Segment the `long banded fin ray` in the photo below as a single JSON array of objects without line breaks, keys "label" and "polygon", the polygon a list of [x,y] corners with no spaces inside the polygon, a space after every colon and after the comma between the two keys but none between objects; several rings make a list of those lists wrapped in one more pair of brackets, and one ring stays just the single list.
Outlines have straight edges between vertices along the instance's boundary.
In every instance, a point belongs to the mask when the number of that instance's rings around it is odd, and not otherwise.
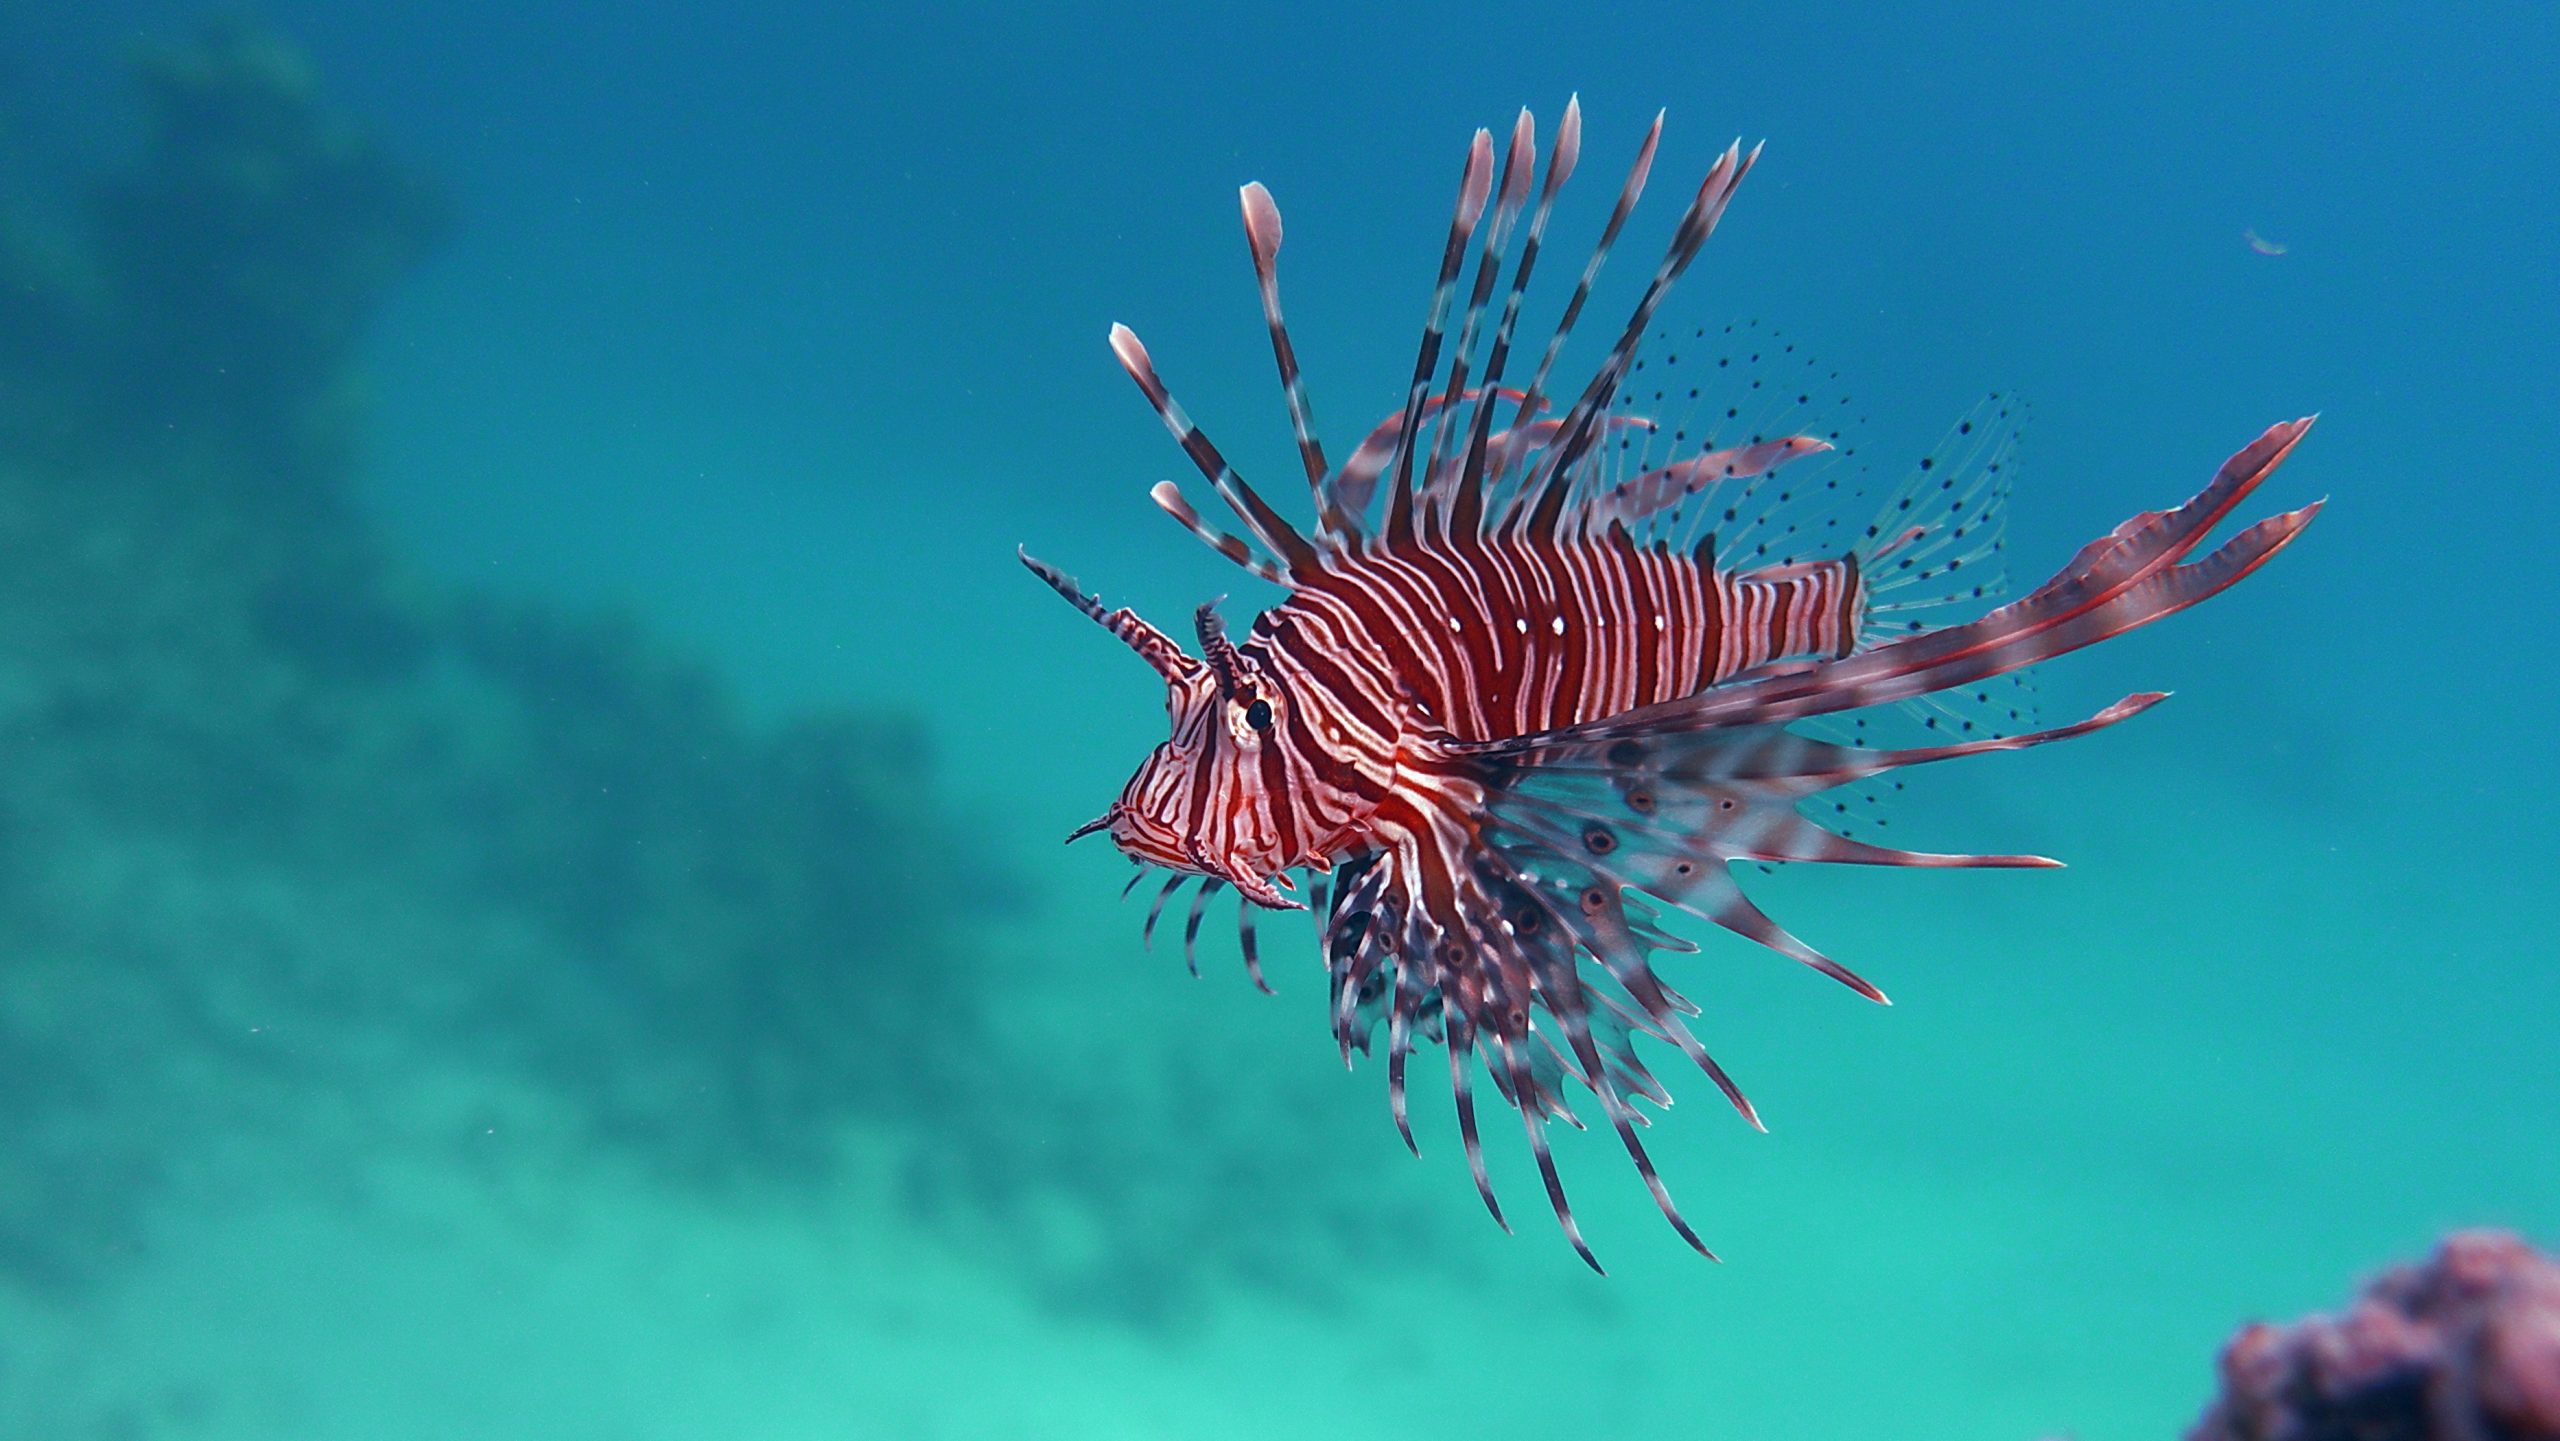
[{"label": "long banded fin ray", "polygon": [[1550,534],[1561,516],[1576,464],[1600,422],[1658,306],[1709,239],[1743,179],[1758,161],[1759,146],[1744,154],[1737,140],[1719,157],[1684,214],[1663,259],[1638,302],[1620,338],[1564,419],[1563,431],[1529,485],[1534,496],[1526,525],[1531,534]]},{"label": "long banded fin ray", "polygon": [[1160,481],[1150,488],[1149,496],[1157,505],[1211,549],[1259,578],[1278,585],[1289,585],[1288,579],[1272,562],[1255,552],[1246,541],[1209,524],[1182,494],[1178,486],[1170,481]]},{"label": "long banded fin ray", "polygon": [[1109,336],[1113,352],[1182,448],[1254,536],[1291,574],[1312,571],[1320,564],[1315,548],[1248,486],[1171,395],[1159,377],[1142,342],[1128,326],[1115,324]]},{"label": "long banded fin ray", "polygon": [[1284,232],[1280,212],[1268,189],[1257,181],[1240,188],[1240,203],[1264,315],[1289,414],[1292,430],[1309,486],[1318,506],[1321,531],[1346,538],[1357,533],[1351,518],[1342,513],[1325,483],[1328,471],[1294,345],[1283,318],[1275,267]]},{"label": "long banded fin ray", "polygon": [[1535,156],[1535,130],[1531,113],[1524,108],[1517,118],[1504,156],[1490,221],[1479,227],[1482,237],[1478,266],[1441,399],[1441,419],[1434,429],[1430,458],[1424,469],[1424,489],[1435,515],[1446,512],[1449,488],[1456,480],[1457,438],[1465,432],[1457,408],[1466,394],[1473,351],[1501,265],[1508,237],[1527,198]]},{"label": "long banded fin ray", "polygon": [[1461,185],[1402,418],[1391,468],[1395,473],[1388,500],[1387,533],[1395,539],[1409,538],[1412,526],[1414,449],[1433,375],[1437,373],[1441,345],[1459,271],[1490,194],[1491,140],[1489,131],[1479,130],[1471,143]]},{"label": "long banded fin ray", "polygon": [[[1578,95],[1569,100],[1551,152],[1537,207],[1532,216],[1497,328],[1468,436],[1464,462],[1454,497],[1450,531],[1462,535],[1474,533],[1481,524],[1493,414],[1526,290],[1543,246],[1546,229],[1558,194],[1578,163],[1582,133]],[[1525,392],[1520,398],[1525,403],[1531,399]]]},{"label": "long banded fin ray", "polygon": [[1606,224],[1551,335],[1515,413],[1514,430],[1525,428],[1546,401],[1546,384],[1629,217],[1642,197],[1656,155],[1666,114],[1658,111],[1637,151]]}]

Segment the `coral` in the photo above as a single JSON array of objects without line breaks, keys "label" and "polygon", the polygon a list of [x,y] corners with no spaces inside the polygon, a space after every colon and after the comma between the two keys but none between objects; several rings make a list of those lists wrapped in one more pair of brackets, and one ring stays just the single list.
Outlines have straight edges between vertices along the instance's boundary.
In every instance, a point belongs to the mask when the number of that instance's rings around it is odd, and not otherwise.
[{"label": "coral", "polygon": [[2262,1323],[2245,1327],[2226,1347],[2220,1360],[2222,1393],[2188,1435],[2188,1441],[2560,1441],[2560,1265],[2511,1235],[2480,1231],[2454,1234],[2424,1264],[2394,1269],[2377,1279],[2342,1317],[2316,1317],[2282,1328]]}]

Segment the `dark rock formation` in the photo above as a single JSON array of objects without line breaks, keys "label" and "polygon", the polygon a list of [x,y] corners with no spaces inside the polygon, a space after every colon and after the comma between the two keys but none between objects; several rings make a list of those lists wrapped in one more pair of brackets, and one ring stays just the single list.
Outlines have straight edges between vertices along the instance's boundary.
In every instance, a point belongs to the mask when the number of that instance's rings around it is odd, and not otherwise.
[{"label": "dark rock formation", "polygon": [[2288,1327],[2252,1324],[2230,1341],[2221,1358],[2222,1393],[2188,1435],[2188,1441],[2560,1441],[2560,1266],[2510,1234],[2470,1231],[2450,1237],[2427,1262],[2386,1272],[2343,1316],[2311,1318]]},{"label": "dark rock formation", "polygon": [[105,399],[148,431],[224,435],[279,483],[317,490],[337,480],[357,430],[351,359],[381,300],[445,237],[451,214],[442,191],[388,156],[355,121],[327,104],[304,55],[263,30],[227,24],[190,45],[146,50],[135,65],[147,140],[140,158],[91,197],[91,247],[111,319],[97,357]]},{"label": "dark rock formation", "polygon": [[[916,905],[896,890],[902,877],[965,874],[981,916],[1009,890],[936,808],[923,736],[911,722],[871,715],[817,716],[769,733],[741,723],[706,670],[659,653],[627,626],[448,593],[397,565],[351,503],[353,362],[366,323],[445,226],[444,202],[325,103],[298,53],[263,33],[228,26],[138,62],[146,125],[142,154],[80,207],[0,196],[0,966],[0,1278],[57,1289],[146,1244],[146,1202],[181,1178],[202,1193],[217,1152],[253,1139],[289,1154],[360,1167],[346,1130],[302,1135],[315,1097],[399,1123],[421,1073],[516,1078],[558,1102],[572,1131],[677,1175],[816,1174],[850,1119],[948,1124],[980,1014],[953,908]],[[86,217],[48,230],[35,213]]]},{"label": "dark rock formation", "polygon": [[852,1128],[913,1156],[886,1191],[1054,1304],[1141,1325],[1169,1324],[1237,1280],[1290,1291],[1428,1248],[1388,1187],[1248,1092],[1186,1076],[1162,1088],[1092,1077],[1073,1055],[998,1051],[985,1018],[1008,984],[966,927],[1019,914],[995,843],[937,804],[923,732],[901,717],[837,713],[759,729],[732,715],[717,679],[622,624],[456,593],[402,567],[352,503],[355,361],[366,322],[447,226],[445,202],[324,101],[305,61],[269,35],[231,27],[140,60],[145,125],[139,157],[82,197],[0,195],[0,1286],[63,1297],[152,1248],[154,1209],[317,1192],[361,1207],[369,1168],[395,1139],[447,1173],[573,1163],[595,1153],[673,1184],[798,1186],[831,1205]]}]

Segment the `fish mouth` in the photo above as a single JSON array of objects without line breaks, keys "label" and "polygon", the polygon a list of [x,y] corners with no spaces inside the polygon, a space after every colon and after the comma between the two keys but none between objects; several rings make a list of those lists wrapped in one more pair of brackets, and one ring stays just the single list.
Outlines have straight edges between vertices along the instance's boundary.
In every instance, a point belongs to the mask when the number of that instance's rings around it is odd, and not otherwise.
[{"label": "fish mouth", "polygon": [[1285,871],[1275,873],[1267,880],[1254,878],[1242,872],[1228,871],[1222,877],[1246,899],[1266,909],[1284,911],[1309,909],[1305,902],[1283,894],[1280,887],[1294,888],[1294,883]]},{"label": "fish mouth", "polygon": [[1285,871],[1276,871],[1268,878],[1259,877],[1239,866],[1221,864],[1210,859],[1194,841],[1185,845],[1186,852],[1193,869],[1204,875],[1218,879],[1235,888],[1243,898],[1263,908],[1277,911],[1308,910],[1305,903],[1282,893],[1281,887],[1296,888]]},{"label": "fish mouth", "polygon": [[1120,823],[1132,813],[1124,804],[1115,802],[1104,814],[1075,828],[1066,838],[1066,845],[1096,833],[1110,832],[1116,846],[1138,861],[1192,871],[1234,887],[1243,898],[1266,909],[1284,911],[1309,909],[1304,902],[1284,893],[1296,887],[1285,870],[1273,872],[1267,879],[1237,865],[1223,864],[1210,858],[1195,840],[1182,842],[1179,859],[1152,852],[1152,847],[1133,848],[1119,832]]}]

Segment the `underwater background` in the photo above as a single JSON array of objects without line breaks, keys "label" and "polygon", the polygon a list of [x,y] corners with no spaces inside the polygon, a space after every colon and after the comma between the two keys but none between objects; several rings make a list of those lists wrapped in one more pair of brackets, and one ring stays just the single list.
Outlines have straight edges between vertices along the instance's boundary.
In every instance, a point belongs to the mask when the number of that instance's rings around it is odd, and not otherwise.
[{"label": "underwater background", "polygon": [[[2357,1279],[2465,1225],[2560,1241],[2551,718],[2560,401],[2558,13],[2547,7],[1330,6],[1165,8],[266,4],[12,0],[0,41],[0,1438],[1546,1437],[2164,1438],[2194,1419],[2235,1325],[2337,1305]],[[1894,812],[1906,843],[2061,855],[2060,873],[1785,873],[1757,883],[1771,910],[1895,995],[1889,1010],[1726,938],[1668,969],[1771,1127],[1758,1136],[1691,1083],[1650,1144],[1717,1266],[1664,1228],[1607,1134],[1558,1142],[1602,1279],[1538,1215],[1534,1172],[1499,1125],[1488,1148],[1520,1235],[1481,1214],[1444,1111],[1418,1090],[1419,1163],[1396,1140],[1379,1067],[1340,1068],[1303,920],[1265,927],[1276,1000],[1255,994],[1214,917],[1195,983],[1170,945],[1142,951],[1121,860],[1056,839],[1103,808],[1163,726],[1157,683],[1018,568],[1017,542],[1160,621],[1224,591],[1234,620],[1272,601],[1155,512],[1144,489],[1186,467],[1102,344],[1126,320],[1248,476],[1295,471],[1233,199],[1259,178],[1287,213],[1290,319],[1336,451],[1399,401],[1467,134],[1580,92],[1588,167],[1555,222],[1560,286],[1654,109],[1671,111],[1654,193],[1597,304],[1605,337],[1697,176],[1735,133],[1769,148],[1666,318],[1775,325],[1846,376],[1863,444],[1916,458],[1984,390],[2015,388],[2036,406],[2011,517],[2014,568],[2032,579],[2132,512],[2183,498],[2270,421],[2323,413],[2261,508],[2333,498],[2301,545],[2198,612],[2043,669],[2051,718],[2157,686],[2174,701],[2104,736],[1921,776]]]}]

